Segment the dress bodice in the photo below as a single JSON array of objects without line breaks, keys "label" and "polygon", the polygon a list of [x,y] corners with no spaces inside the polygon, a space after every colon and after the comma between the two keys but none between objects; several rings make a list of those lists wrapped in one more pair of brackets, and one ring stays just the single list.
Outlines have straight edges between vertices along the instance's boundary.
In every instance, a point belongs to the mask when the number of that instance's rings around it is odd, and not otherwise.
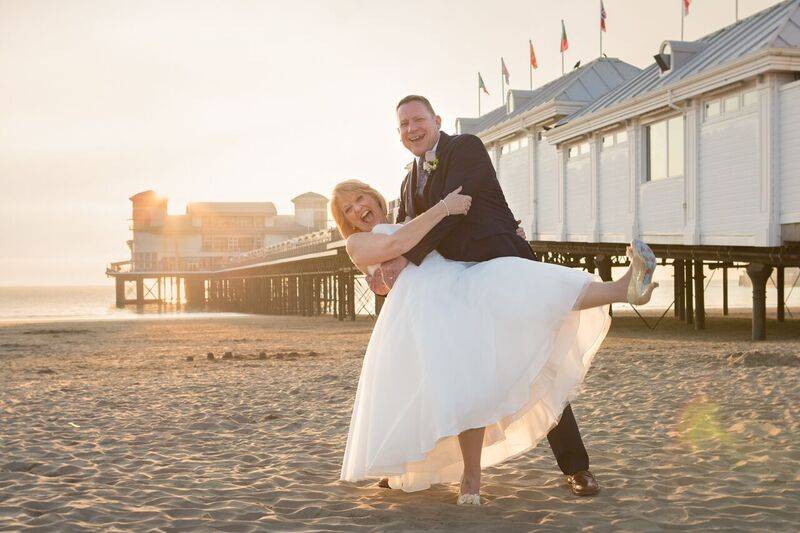
[{"label": "dress bodice", "polygon": [[[385,234],[390,235],[403,226],[400,224],[394,224],[384,223],[375,225],[371,231],[372,233],[381,234]],[[374,265],[370,265],[366,266],[368,274],[373,275],[374,273],[380,265],[376,264]]]},{"label": "dress bodice", "polygon": [[380,224],[376,224],[373,228],[371,232],[374,233],[391,235],[400,228],[402,227],[402,224],[397,224],[384,223]]}]

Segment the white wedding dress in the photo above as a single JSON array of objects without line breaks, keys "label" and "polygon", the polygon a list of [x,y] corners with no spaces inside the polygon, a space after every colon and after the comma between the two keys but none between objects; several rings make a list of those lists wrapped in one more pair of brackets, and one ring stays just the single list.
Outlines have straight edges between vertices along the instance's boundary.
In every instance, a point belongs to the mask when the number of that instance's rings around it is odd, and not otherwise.
[{"label": "white wedding dress", "polygon": [[[530,450],[556,425],[566,404],[573,399],[611,323],[607,306],[572,312],[572,307],[589,282],[599,278],[580,270],[509,256],[479,263],[451,262],[434,251],[418,266],[410,263],[397,279],[376,322],[365,355],[356,394],[340,479],[348,481],[388,477],[390,487],[411,491],[424,489],[435,483],[460,481],[463,465],[457,435],[467,429],[485,426],[481,466],[491,466]],[[390,233],[401,226],[380,223],[372,232]]]}]

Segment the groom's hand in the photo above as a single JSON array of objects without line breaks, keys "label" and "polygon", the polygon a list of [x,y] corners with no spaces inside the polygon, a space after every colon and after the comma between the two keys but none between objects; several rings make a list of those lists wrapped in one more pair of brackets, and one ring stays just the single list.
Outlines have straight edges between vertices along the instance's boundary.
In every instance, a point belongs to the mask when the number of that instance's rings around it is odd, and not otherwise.
[{"label": "groom's hand", "polygon": [[409,261],[403,256],[398,257],[381,264],[380,270],[383,274],[383,280],[386,286],[387,286],[391,289],[402,270],[408,265]]},{"label": "groom's hand", "polygon": [[521,220],[515,220],[518,225],[518,226],[516,230],[516,234],[523,239],[527,241],[527,238],[524,230],[521,226]]},{"label": "groom's hand", "polygon": [[373,275],[366,274],[365,279],[370,289],[374,294],[381,296],[386,296],[390,289],[384,281],[383,274],[381,268],[378,268]]}]

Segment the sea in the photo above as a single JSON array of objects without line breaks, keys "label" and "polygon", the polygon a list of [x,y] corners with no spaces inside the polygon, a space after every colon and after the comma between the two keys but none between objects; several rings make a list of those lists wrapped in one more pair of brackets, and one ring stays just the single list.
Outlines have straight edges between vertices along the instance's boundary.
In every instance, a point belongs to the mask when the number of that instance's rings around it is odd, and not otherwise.
[{"label": "sea", "polygon": [[[213,313],[181,309],[171,306],[148,305],[141,309],[131,306],[121,309],[115,308],[115,290],[113,284],[100,286],[0,287],[0,322],[43,322],[85,320],[121,320],[165,318],[202,318],[242,316],[236,313]],[[742,311],[749,310],[752,304],[752,291],[742,270],[730,269],[728,282],[729,309]],[[673,303],[673,282],[671,269],[664,268],[657,270],[656,280],[660,284],[650,303],[642,308],[648,312],[667,310]],[[795,269],[786,269],[785,301],[787,308],[787,318],[800,317],[800,273]],[[706,270],[705,304],[708,311],[722,308],[722,272]],[[775,273],[768,284],[767,291],[768,314],[774,314],[777,301],[777,293],[774,283]],[[362,287],[359,308],[362,313],[373,313],[374,307],[368,292]],[[627,304],[614,304],[614,309],[631,310]]]},{"label": "sea", "polygon": [[149,304],[140,309],[130,305],[121,309],[115,308],[115,287],[111,285],[96,285],[92,286],[32,286],[18,287],[12,286],[0,287],[0,323],[52,322],[94,320],[123,320],[169,318],[208,318],[218,316],[241,316],[236,313],[209,313],[179,309],[175,306],[159,306],[155,304]]}]

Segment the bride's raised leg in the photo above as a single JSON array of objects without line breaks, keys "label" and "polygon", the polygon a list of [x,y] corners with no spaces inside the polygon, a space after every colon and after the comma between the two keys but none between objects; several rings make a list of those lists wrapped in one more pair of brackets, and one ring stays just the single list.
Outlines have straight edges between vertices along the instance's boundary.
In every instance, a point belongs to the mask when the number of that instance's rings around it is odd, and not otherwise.
[{"label": "bride's raised leg", "polygon": [[[631,261],[631,265],[623,277],[616,281],[604,282],[591,282],[573,306],[573,310],[582,310],[618,302],[626,302],[638,305],[646,304],[650,299],[653,290],[658,287],[658,283],[651,282],[652,274],[655,267],[655,258],[647,245],[638,241],[633,241],[637,249],[628,246],[627,254]],[[631,279],[634,275],[638,279]]]},{"label": "bride's raised leg", "polygon": [[[468,429],[459,434],[458,437],[464,463],[464,471],[461,482],[460,491],[460,495],[473,495],[477,496],[480,492],[481,470],[480,463],[485,427]],[[468,503],[480,504],[478,498],[472,498]],[[458,501],[461,505],[463,499],[461,496]]]},{"label": "bride's raised leg", "polygon": [[607,282],[590,282],[574,305],[573,310],[581,310],[614,303],[627,301],[627,290],[632,273],[630,268],[625,275],[618,280]]}]

